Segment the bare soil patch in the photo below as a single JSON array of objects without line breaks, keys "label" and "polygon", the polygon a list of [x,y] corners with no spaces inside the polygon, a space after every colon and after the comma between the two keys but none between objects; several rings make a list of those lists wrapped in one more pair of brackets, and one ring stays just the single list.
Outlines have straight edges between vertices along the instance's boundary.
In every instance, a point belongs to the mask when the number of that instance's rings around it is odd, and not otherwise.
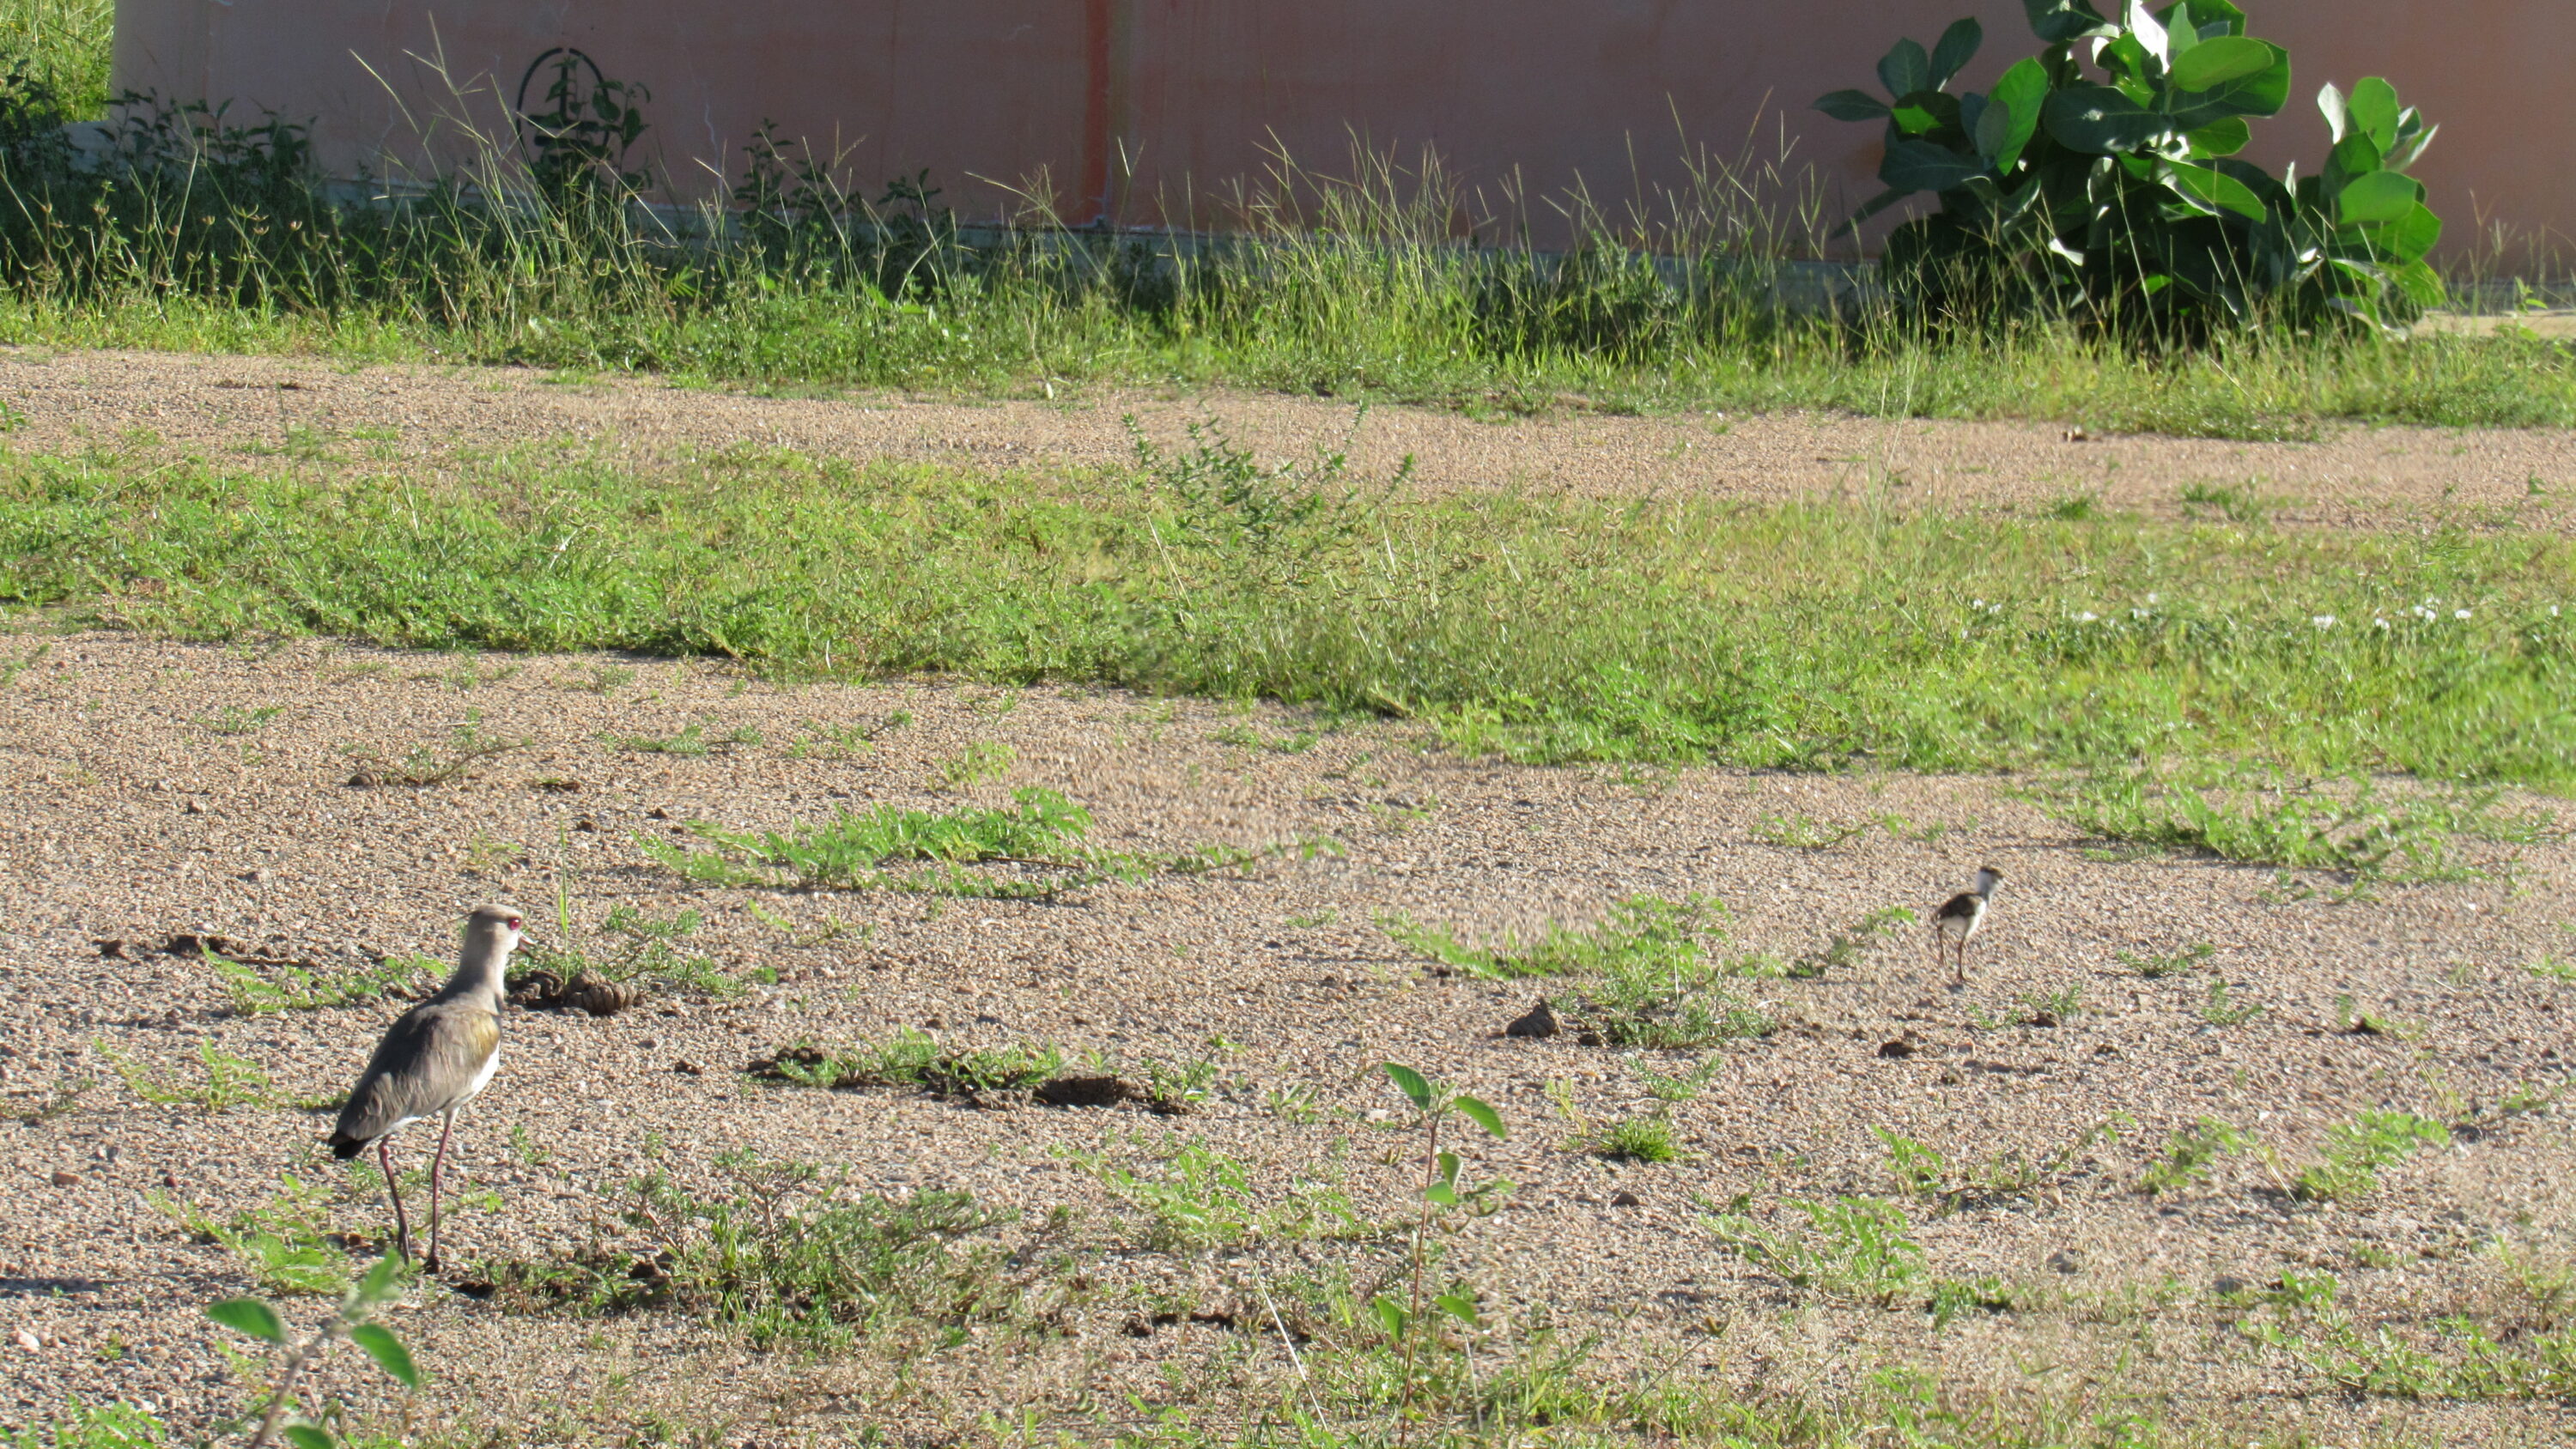
[{"label": "bare soil patch", "polygon": [[[1,1413],[20,1420],[75,1393],[146,1401],[191,1422],[242,1402],[199,1305],[248,1286],[241,1258],[184,1231],[154,1198],[220,1219],[278,1198],[281,1172],[338,1183],[316,1151],[329,1117],[292,1104],[344,1091],[399,1001],[243,1016],[204,955],[147,948],[188,932],[276,961],[362,964],[388,952],[450,957],[457,918],[490,897],[589,933],[614,909],[705,918],[680,947],[742,985],[735,995],[665,988],[615,1016],[510,1009],[500,1077],[462,1127],[448,1252],[473,1264],[552,1263],[619,1248],[627,1182],[651,1171],[703,1185],[725,1151],[827,1163],[868,1191],[956,1188],[1025,1211],[1011,1270],[1064,1286],[1046,1334],[1002,1347],[981,1330],[905,1359],[764,1353],[698,1316],[649,1308],[570,1319],[529,1298],[425,1289],[395,1319],[435,1375],[430,1412],[488,1424],[668,1422],[830,1441],[875,1424],[946,1443],[990,1413],[1095,1434],[1145,1401],[1223,1409],[1298,1371],[1261,1297],[1301,1274],[1385,1271],[1399,1243],[1256,1242],[1225,1253],[1154,1248],[1141,1216],[1075,1154],[1145,1170],[1190,1140],[1245,1163],[1263,1202],[1325,1179],[1374,1220],[1403,1214],[1416,1168],[1379,1061],[1412,1062],[1496,1103],[1513,1136],[1461,1148],[1518,1189],[1455,1239],[1449,1264],[1515,1332],[1601,1337],[1585,1373],[1635,1373],[1718,1395],[1843,1394],[1879,1366],[1913,1363],[1949,1386],[2337,1442],[2535,1442],[2558,1431],[2557,1406],[2355,1394],[2235,1328],[2283,1274],[2333,1273],[2355,1318],[2420,1338],[2443,1313],[2521,1313],[2516,1265],[2566,1263],[2576,1216],[2568,1116],[2498,1113],[2516,1089],[2568,1080],[2570,990],[2525,968],[2576,940],[2576,850],[2479,851],[2484,877],[2337,902],[2256,868],[2099,849],[1995,780],[1542,770],[1452,758],[1392,725],[1329,728],[1277,711],[1064,690],[769,685],[695,662],[405,655],[302,642],[252,650],[19,634],[0,713],[0,1303]],[[1802,958],[1873,910],[1929,911],[1986,861],[2008,873],[1964,995],[1946,993],[1919,928],[1803,978],[1735,982],[1772,1030],[1697,1052],[1651,1052],[1503,1035],[1556,985],[1439,971],[1378,924],[1398,914],[1479,940],[1598,920],[1626,897],[1716,895],[1732,909],[1727,947]],[[939,812],[1051,789],[1093,812],[1097,843],[1131,853],[1330,837],[1342,848],[1219,873],[1107,883],[1054,902],[697,886],[644,857],[696,818],[750,830],[893,803]],[[1190,1115],[937,1095],[761,1086],[742,1069],[793,1044],[878,1041],[908,1027],[953,1050],[1045,1042],[1132,1079],[1145,1059],[1214,1061],[1222,1084]],[[1879,1307],[1800,1287],[1720,1247],[1704,1219],[1736,1198],[1757,1218],[1846,1192],[1901,1201],[1935,1278],[2003,1283],[2012,1302],[1934,1327],[1921,1283]],[[63,378],[30,426],[63,428],[78,375],[103,429],[113,388],[195,377],[162,400],[165,436],[242,424],[201,404],[221,377],[317,379],[284,400],[410,417],[479,388],[433,373],[340,374],[230,358],[11,362],[8,385]],[[513,383],[492,405],[528,417],[802,418],[852,428],[917,411]],[[2385,1169],[2377,1191],[2329,1205],[2287,1191],[2338,1123],[2401,1108],[2465,1129]],[[1901,1198],[1879,1126],[1969,1165],[2016,1158],[2054,1168],[1951,1206]],[[2222,1159],[2207,1185],[2151,1197],[2134,1188],[2171,1133],[2207,1115],[2254,1133],[2266,1149]],[[220,1110],[139,1098],[113,1056],[187,1082],[210,1045],[267,1075],[265,1099]],[[354,785],[355,759],[450,746],[460,726],[517,744],[431,786]],[[1617,1163],[1569,1144],[1597,1125],[1660,1112],[1682,1154],[1670,1164]],[[328,1206],[334,1230],[374,1243],[382,1207],[349,1193]],[[1047,420],[1107,437],[1098,416],[1017,405],[939,417]],[[2207,944],[2203,964],[2152,980],[2123,962]],[[1800,822],[1865,826],[1834,846],[1782,845]],[[346,1358],[325,1377],[366,1403],[381,1392]],[[1706,1066],[1696,1095],[1659,1103],[1649,1085]],[[2211,983],[2260,1014],[2213,1024]],[[696,727],[704,754],[640,751]],[[1492,431],[1611,429],[1592,419]]]},{"label": "bare soil patch", "polygon": [[2561,432],[2332,427],[2316,442],[2246,442],[2087,434],[2056,425],[1804,415],[1623,417],[1576,413],[1490,420],[1420,409],[1250,393],[1083,392],[1059,401],[777,397],[683,388],[650,378],[561,379],[535,370],[342,365],[295,358],[0,351],[0,390],[19,414],[11,444],[24,449],[163,446],[212,455],[309,439],[368,437],[422,463],[534,441],[580,439],[641,465],[748,444],[836,458],[939,461],[992,470],[1126,465],[1135,457],[1125,418],[1165,446],[1183,441],[1188,424],[1212,420],[1268,458],[1342,449],[1366,476],[1393,476],[1407,461],[1414,484],[1427,489],[1516,489],[1612,496],[1689,493],[1769,501],[1887,486],[1898,506],[2039,509],[2086,497],[2100,507],[2166,517],[2183,512],[2185,490],[2238,490],[2280,523],[2364,527],[2516,509],[2519,521],[2562,516],[2576,492],[2576,435]]}]

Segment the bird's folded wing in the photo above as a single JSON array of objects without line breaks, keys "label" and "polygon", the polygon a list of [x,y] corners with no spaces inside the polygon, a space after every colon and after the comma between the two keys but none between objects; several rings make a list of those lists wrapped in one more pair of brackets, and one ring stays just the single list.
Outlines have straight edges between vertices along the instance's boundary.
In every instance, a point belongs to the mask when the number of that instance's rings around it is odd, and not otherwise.
[{"label": "bird's folded wing", "polygon": [[497,1049],[501,1030],[495,1014],[452,1002],[417,1009],[397,1021],[384,1037],[341,1114],[335,1136],[345,1140],[370,1141],[404,1123],[439,1112],[465,1092]]}]

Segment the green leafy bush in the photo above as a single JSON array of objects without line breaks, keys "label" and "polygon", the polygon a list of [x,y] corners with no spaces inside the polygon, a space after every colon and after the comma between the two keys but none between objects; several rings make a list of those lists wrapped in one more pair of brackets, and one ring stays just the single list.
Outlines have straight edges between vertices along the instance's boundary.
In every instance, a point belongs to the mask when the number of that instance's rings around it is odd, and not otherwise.
[{"label": "green leafy bush", "polygon": [[2291,92],[2291,59],[2284,48],[2246,35],[2246,15],[2229,0],[2192,0],[2153,11],[2132,0],[2115,23],[2084,0],[2023,0],[2044,52],[2011,65],[1986,93],[1947,89],[1983,44],[1976,20],[1954,23],[1931,50],[1903,39],[1877,66],[1890,100],[1847,89],[1820,98],[1817,108],[1839,119],[1885,121],[1884,193],[1862,207],[1854,224],[1922,191],[1938,195],[1941,211],[1903,224],[1887,242],[1885,270],[1898,295],[1929,314],[1962,315],[2001,300],[2063,312],[2120,332],[2187,340],[2215,328],[2280,318],[2309,327],[2341,313],[2379,324],[2440,301],[2444,288],[2425,259],[2443,229],[2407,170],[2435,133],[2383,78],[2363,79],[2348,96],[2329,84],[2318,96],[2334,145],[2319,173],[2278,177],[2236,156],[2251,142],[2250,119],[2278,114]]}]

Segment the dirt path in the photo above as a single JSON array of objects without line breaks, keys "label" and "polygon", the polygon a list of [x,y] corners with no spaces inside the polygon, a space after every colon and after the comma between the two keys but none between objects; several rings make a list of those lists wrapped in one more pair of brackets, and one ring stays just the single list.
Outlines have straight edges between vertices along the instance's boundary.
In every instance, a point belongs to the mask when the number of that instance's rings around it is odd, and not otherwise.
[{"label": "dirt path", "polygon": [[[1314,1284],[1387,1272],[1398,1242],[1284,1237],[1216,1252],[1171,1246],[1087,1161],[1153,1178],[1187,1142],[1246,1165],[1261,1213],[1331,1191],[1378,1220],[1406,1211],[1409,1138],[1375,1062],[1407,1060],[1487,1096],[1514,1127],[1470,1164],[1520,1185],[1448,1260],[1511,1331],[1604,1336],[1587,1373],[1652,1372],[1720,1397],[1842,1393],[1883,1363],[1922,1363],[1954,1394],[2086,1394],[2268,1437],[2308,1415],[2337,1442],[2525,1442],[2557,1422],[2550,1406],[2356,1398],[2229,1327],[2283,1271],[2336,1274],[2346,1309],[2406,1334],[2455,1309],[2507,1328],[2555,1311],[2517,1286],[2576,1240],[2576,1145],[2564,1114],[2496,1115],[2516,1086],[2567,1081],[2569,988],[2526,972],[2576,914],[2576,853],[2560,844],[2480,857],[2496,874],[2336,905],[2251,868],[2099,851],[1992,780],[1786,777],[1708,770],[1645,778],[1456,761],[1385,725],[1314,734],[1292,715],[1079,691],[774,686],[689,662],[404,655],[301,641],[259,652],[102,636],[0,636],[0,1016],[0,1421],[21,1421],[72,1392],[147,1402],[189,1423],[242,1401],[198,1305],[251,1286],[242,1256],[187,1233],[154,1199],[222,1224],[290,1200],[284,1173],[324,1185],[323,1224],[362,1254],[383,1230],[380,1201],[316,1154],[328,1117],[293,1104],[341,1091],[399,1002],[242,1016],[210,963],[158,949],[188,931],[335,972],[393,951],[448,957],[455,918],[484,897],[513,898],[555,944],[600,948],[613,909],[704,919],[679,945],[740,985],[732,995],[675,990],[609,1019],[510,1010],[503,1073],[465,1126],[450,1249],[476,1276],[654,1251],[620,1215],[643,1172],[715,1193],[722,1151],[819,1161],[869,1192],[955,1187],[1024,1211],[1007,1276],[1056,1315],[1026,1340],[997,1325],[906,1361],[747,1353],[736,1332],[662,1309],[584,1318],[535,1294],[423,1292],[397,1322],[436,1375],[429,1416],[505,1426],[565,1413],[611,1441],[647,1422],[820,1444],[884,1425],[898,1442],[947,1442],[987,1414],[1100,1433],[1084,1405],[1185,1402],[1221,1417],[1287,1381],[1276,1315],[1311,1325],[1308,1358],[1335,1351]],[[1590,925],[1625,897],[1715,894],[1734,909],[1716,952],[1805,957],[1869,911],[1929,908],[1986,860],[2010,876],[1965,995],[1942,990],[1914,927],[1804,979],[1745,975],[1725,987],[1774,1029],[1697,1052],[1642,1052],[1498,1034],[1556,981],[1495,982],[1436,971],[1379,924],[1399,914],[1480,940],[1558,920]],[[700,886],[645,856],[695,817],[753,829],[891,804],[946,811],[1053,788],[1095,813],[1094,841],[1124,852],[1332,837],[1342,848],[1228,874],[1106,885],[1065,903]],[[880,1040],[911,1027],[956,1048],[1047,1042],[1125,1073],[1205,1058],[1219,1075],[1195,1115],[976,1106],[910,1092],[761,1089],[738,1071],[782,1045]],[[1804,1289],[1720,1249],[1705,1219],[1738,1194],[1759,1223],[1796,1232],[1786,1201],[1849,1192],[1900,1202],[1928,1267],[1884,1307]],[[2330,1209],[2282,1191],[2339,1124],[2390,1107],[2485,1125],[2384,1168],[2381,1188]],[[2174,1131],[2207,1114],[2252,1131],[2267,1150],[2218,1160],[2210,1183],[2151,1199],[2134,1187]],[[523,746],[425,789],[351,785],[358,755],[444,749],[462,723]],[[1945,1155],[1958,1181],[2002,1182],[1952,1211],[1898,1194],[1880,1126]],[[122,1075],[201,1088],[206,1050],[246,1060],[269,1085],[228,1110],[144,1100]],[[1658,1115],[1683,1155],[1667,1165],[1611,1162],[1582,1148],[1591,1129]],[[1931,1327],[1931,1283],[1984,1277],[2009,1305]],[[2156,980],[2121,961],[2203,945],[2207,959]],[[379,1381],[343,1355],[324,1382],[381,1404]],[[645,751],[697,726],[702,756]],[[1655,1080],[1704,1079],[1661,1101]]]},{"label": "dirt path", "polygon": [[591,439],[643,464],[752,442],[833,457],[943,460],[986,468],[1124,465],[1134,457],[1125,415],[1165,444],[1181,439],[1187,423],[1212,419],[1269,458],[1294,458],[1349,444],[1354,465],[1369,476],[1390,476],[1407,457],[1424,487],[1513,488],[1609,495],[1697,492],[1748,499],[1779,499],[1893,483],[1900,501],[1924,506],[2037,508],[2088,494],[2107,508],[2170,516],[2186,487],[2239,488],[2271,501],[2280,522],[2349,526],[2488,515],[2532,523],[2576,507],[2576,433],[2339,427],[2315,443],[2257,443],[2115,436],[2073,442],[2061,426],[1937,421],[1880,421],[1808,414],[1631,418],[1585,415],[1490,421],[1419,409],[1355,405],[1267,394],[1086,394],[1065,402],[775,398],[672,387],[647,378],[556,383],[533,370],[339,365],[307,360],[150,353],[45,353],[0,351],[0,391],[19,418],[8,443],[26,450],[145,440],[211,455],[288,441],[294,428],[319,437],[370,437],[423,460],[537,440]]}]

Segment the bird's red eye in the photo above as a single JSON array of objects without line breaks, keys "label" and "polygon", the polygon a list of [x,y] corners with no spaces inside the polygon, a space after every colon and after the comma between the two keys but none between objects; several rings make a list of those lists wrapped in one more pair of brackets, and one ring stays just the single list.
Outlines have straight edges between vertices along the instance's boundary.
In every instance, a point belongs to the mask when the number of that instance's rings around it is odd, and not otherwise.
[{"label": "bird's red eye", "polygon": [[512,916],[507,919],[507,925],[514,931],[522,929],[523,922],[521,917],[517,916]]}]

